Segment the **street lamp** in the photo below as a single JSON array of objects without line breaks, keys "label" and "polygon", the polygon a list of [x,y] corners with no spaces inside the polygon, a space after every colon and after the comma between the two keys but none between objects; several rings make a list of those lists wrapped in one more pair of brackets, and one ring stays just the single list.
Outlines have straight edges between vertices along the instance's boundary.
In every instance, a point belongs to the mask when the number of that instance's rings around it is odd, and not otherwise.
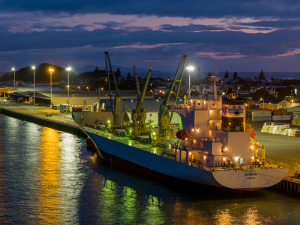
[{"label": "street lamp", "polygon": [[69,72],[70,72],[72,68],[71,67],[67,67],[66,69],[68,72],[68,87],[67,85],[68,89],[68,113],[70,111],[69,106]]},{"label": "street lamp", "polygon": [[33,105],[35,105],[35,68],[36,70],[35,66],[32,66],[33,73],[34,77],[33,75],[34,85],[34,98]]},{"label": "street lamp", "polygon": [[259,99],[262,101],[263,101],[263,111],[264,109],[264,99],[262,98]]},{"label": "street lamp", "polygon": [[52,101],[52,74],[54,70],[53,69],[49,69],[50,75],[50,107],[51,109]]},{"label": "street lamp", "polygon": [[189,91],[188,96],[190,100],[190,72],[194,72],[193,71],[195,68],[192,66],[190,66],[185,69],[188,71],[189,71]]},{"label": "street lamp", "polygon": [[15,90],[15,68],[13,67],[12,69],[14,73],[14,92]]}]

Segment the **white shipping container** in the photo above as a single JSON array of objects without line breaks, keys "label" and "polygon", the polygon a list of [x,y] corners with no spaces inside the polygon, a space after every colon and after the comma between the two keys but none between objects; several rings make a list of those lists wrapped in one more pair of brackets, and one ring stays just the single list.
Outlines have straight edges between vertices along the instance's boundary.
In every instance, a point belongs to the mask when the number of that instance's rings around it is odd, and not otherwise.
[{"label": "white shipping container", "polygon": [[253,113],[252,111],[252,116],[271,116],[271,111],[254,111]]},{"label": "white shipping container", "polygon": [[252,121],[270,121],[271,119],[271,115],[269,116],[252,116]]},{"label": "white shipping container", "polygon": [[273,117],[272,115],[272,120],[276,120],[274,121],[281,120],[290,120],[291,118],[291,116],[289,115],[274,115]]}]

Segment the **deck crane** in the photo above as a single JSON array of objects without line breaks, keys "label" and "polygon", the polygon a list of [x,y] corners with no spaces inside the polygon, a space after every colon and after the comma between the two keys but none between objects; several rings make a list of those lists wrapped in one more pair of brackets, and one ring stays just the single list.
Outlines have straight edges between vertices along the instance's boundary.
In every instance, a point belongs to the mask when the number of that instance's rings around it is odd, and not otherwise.
[{"label": "deck crane", "polygon": [[139,98],[141,94],[139,81],[138,80],[136,69],[135,65],[133,62],[133,67],[136,83],[136,88],[137,94],[137,98]]},{"label": "deck crane", "polygon": [[[110,54],[106,51],[104,52],[105,56],[105,59],[107,75],[109,90],[110,99],[112,110],[112,111],[114,118],[113,125],[121,125],[122,115],[122,100],[119,94],[116,81],[115,78],[114,73],[109,55]],[[110,79],[112,75],[116,91],[116,95],[113,103]]]},{"label": "deck crane", "polygon": [[[187,55],[187,54],[182,55],[182,56],[176,72],[171,86],[168,94],[164,101],[160,106],[159,115],[158,130],[159,140],[166,139],[168,139],[175,135],[175,131],[170,129],[170,123],[172,119],[173,113],[172,111],[171,116],[170,117],[169,112],[168,106],[171,105],[176,105],[177,100],[179,93],[184,72]],[[177,92],[176,90],[175,98],[174,102],[169,102],[172,92],[173,89],[176,83],[178,83]],[[181,68],[181,73],[179,78],[177,78],[178,74],[180,71]]]},{"label": "deck crane", "polygon": [[150,131],[151,130],[146,130],[146,126],[145,122],[146,118],[146,111],[144,107],[143,109],[143,104],[149,81],[152,70],[152,66],[151,66],[148,73],[143,89],[142,93],[140,95],[136,109],[132,111],[132,122],[133,120],[132,130],[130,130],[134,136],[139,136],[144,134],[148,134]]}]

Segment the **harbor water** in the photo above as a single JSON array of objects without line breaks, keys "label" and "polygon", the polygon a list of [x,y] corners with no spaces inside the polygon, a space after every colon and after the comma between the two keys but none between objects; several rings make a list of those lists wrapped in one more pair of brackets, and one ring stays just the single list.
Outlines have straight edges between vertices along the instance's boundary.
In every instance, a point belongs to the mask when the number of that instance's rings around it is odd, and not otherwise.
[{"label": "harbor water", "polygon": [[299,199],[264,190],[252,192],[231,192],[224,189],[215,189],[199,186],[191,187],[187,185],[180,186],[134,174],[111,166],[102,160],[94,153],[85,149],[85,139],[75,135],[34,124],[0,114],[0,224],[252,224],[300,224],[300,203]]}]

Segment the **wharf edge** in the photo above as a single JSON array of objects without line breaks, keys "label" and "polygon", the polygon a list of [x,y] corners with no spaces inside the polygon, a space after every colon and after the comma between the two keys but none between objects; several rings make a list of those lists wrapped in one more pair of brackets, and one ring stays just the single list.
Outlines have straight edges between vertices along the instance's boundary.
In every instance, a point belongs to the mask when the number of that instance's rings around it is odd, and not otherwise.
[{"label": "wharf edge", "polygon": [[73,125],[61,122],[58,122],[44,118],[39,117],[27,114],[17,112],[17,111],[8,110],[3,108],[0,108],[0,113],[1,113],[8,116],[20,119],[26,121],[38,124],[44,126],[48,127],[62,131],[69,133],[70,133],[81,136],[82,137],[87,137],[85,133],[76,125]]}]

